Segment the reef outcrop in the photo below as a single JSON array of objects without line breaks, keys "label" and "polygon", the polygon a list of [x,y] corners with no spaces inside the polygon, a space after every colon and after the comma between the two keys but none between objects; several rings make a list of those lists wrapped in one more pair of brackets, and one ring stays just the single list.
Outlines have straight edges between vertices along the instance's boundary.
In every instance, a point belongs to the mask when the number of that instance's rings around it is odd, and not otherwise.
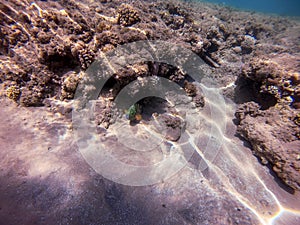
[{"label": "reef outcrop", "polygon": [[299,118],[300,114],[289,107],[280,107],[282,108],[272,107],[267,110],[261,110],[259,104],[252,102],[241,104],[236,113],[236,117],[238,118],[238,133],[251,143],[255,155],[258,156],[263,164],[269,165],[272,170],[289,186],[296,190],[298,190],[300,186],[300,179],[299,175],[300,165],[300,156],[299,152],[300,146],[299,133],[300,135]]}]

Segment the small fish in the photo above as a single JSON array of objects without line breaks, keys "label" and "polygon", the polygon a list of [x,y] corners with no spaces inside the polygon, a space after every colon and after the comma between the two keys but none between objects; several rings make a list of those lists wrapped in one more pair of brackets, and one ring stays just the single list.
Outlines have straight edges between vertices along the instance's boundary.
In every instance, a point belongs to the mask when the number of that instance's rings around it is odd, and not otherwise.
[{"label": "small fish", "polygon": [[127,110],[125,110],[125,114],[126,118],[127,119],[131,121],[140,121],[142,118],[141,112],[141,108],[139,104],[136,103],[134,104]]}]

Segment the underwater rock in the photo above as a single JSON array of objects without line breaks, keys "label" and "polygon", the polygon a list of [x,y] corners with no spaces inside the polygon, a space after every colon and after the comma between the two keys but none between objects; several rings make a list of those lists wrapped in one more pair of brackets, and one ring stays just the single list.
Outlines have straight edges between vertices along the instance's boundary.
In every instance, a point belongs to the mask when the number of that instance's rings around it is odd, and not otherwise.
[{"label": "underwater rock", "polygon": [[43,104],[43,92],[41,90],[37,90],[33,91],[29,89],[25,88],[22,89],[22,94],[20,98],[20,103],[21,105],[29,107],[30,106],[42,106]]},{"label": "underwater rock", "polygon": [[293,69],[290,64],[294,64],[296,61],[292,60],[287,64],[283,65],[286,61],[285,59],[283,63],[282,57],[278,55],[271,59],[266,59],[259,58],[254,60],[243,67],[242,72],[243,76],[250,79],[254,81],[259,88],[258,92],[270,94],[276,98],[277,103],[291,105],[296,106],[299,101],[298,92],[300,86],[298,82],[299,72],[295,71],[297,69],[297,64]]},{"label": "underwater rock", "polygon": [[112,122],[113,122],[113,118],[112,103],[102,98],[102,99],[96,102],[95,107],[94,116],[95,114],[95,121],[98,126],[103,128],[107,129]]},{"label": "underwater rock", "polygon": [[248,102],[239,106],[239,107],[236,111],[235,115],[238,120],[238,124],[239,123],[243,120],[244,120],[247,115],[250,115],[252,117],[256,117],[258,115],[263,115],[263,111],[262,113],[259,109],[260,108],[259,104],[258,104],[254,102]]},{"label": "underwater rock", "polygon": [[163,114],[158,116],[158,120],[163,122],[165,129],[165,137],[166,139],[171,141],[175,141],[179,140],[182,131],[181,130],[183,126],[183,123],[180,118],[174,116]]},{"label": "underwater rock", "polygon": [[245,35],[244,38],[244,39],[241,44],[242,52],[242,53],[246,54],[250,54],[255,47],[256,39],[253,37],[249,35]]},{"label": "underwater rock", "polygon": [[194,102],[196,107],[200,107],[201,108],[205,106],[205,101],[204,96],[203,96],[199,94],[197,94],[197,95],[193,97],[193,102]]},{"label": "underwater rock", "polygon": [[[271,96],[276,100],[274,106],[270,105],[266,107],[263,105],[269,100],[256,99],[261,105],[250,102],[242,105],[237,111],[236,116],[240,122],[238,128],[238,132],[251,143],[255,154],[260,157],[265,164],[269,163],[277,175],[283,180],[285,184],[296,190],[300,190],[300,179],[299,175],[300,167],[299,160],[297,160],[298,149],[299,131],[299,126],[292,121],[300,105],[299,88],[300,88],[298,80],[300,68],[298,63],[299,57],[289,54],[276,54],[268,56],[264,55],[254,59],[244,66],[242,70],[242,76],[253,81],[253,87],[256,87],[256,91],[260,96],[267,95]],[[258,110],[261,106],[263,110]],[[292,145],[297,148],[291,148]]]},{"label": "underwater rock", "polygon": [[240,106],[236,113],[236,117],[238,118],[238,127],[237,132],[252,144],[254,154],[260,158],[263,164],[270,164],[271,167],[277,175],[288,186],[296,190],[300,190],[300,177],[299,173],[300,169],[300,162],[297,157],[299,153],[299,145],[300,143],[299,138],[300,126],[294,122],[296,117],[294,110],[288,107],[285,107],[280,109],[273,107],[265,111],[259,110],[259,105],[253,102],[249,102]]},{"label": "underwater rock", "polygon": [[185,80],[184,83],[184,88],[188,96],[195,97],[197,94],[197,90],[195,85],[190,82],[189,82]]}]

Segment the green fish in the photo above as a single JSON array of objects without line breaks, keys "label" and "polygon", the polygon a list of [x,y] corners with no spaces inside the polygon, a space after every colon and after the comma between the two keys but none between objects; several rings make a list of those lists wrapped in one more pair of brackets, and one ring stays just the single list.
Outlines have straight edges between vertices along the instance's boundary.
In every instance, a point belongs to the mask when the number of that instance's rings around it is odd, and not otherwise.
[{"label": "green fish", "polygon": [[131,121],[139,120],[137,121],[141,120],[141,109],[139,104],[136,103],[132,105],[129,109],[125,111],[126,118]]}]

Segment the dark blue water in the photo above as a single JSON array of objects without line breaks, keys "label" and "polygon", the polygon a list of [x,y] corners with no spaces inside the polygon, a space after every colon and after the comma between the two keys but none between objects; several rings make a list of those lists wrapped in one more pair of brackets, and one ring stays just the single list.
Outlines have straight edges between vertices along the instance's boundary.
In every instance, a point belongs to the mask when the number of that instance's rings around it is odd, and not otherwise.
[{"label": "dark blue water", "polygon": [[230,6],[235,8],[244,9],[248,10],[261,12],[265,13],[269,13],[287,16],[300,16],[300,0],[205,0],[203,1],[221,4],[226,6]]}]

